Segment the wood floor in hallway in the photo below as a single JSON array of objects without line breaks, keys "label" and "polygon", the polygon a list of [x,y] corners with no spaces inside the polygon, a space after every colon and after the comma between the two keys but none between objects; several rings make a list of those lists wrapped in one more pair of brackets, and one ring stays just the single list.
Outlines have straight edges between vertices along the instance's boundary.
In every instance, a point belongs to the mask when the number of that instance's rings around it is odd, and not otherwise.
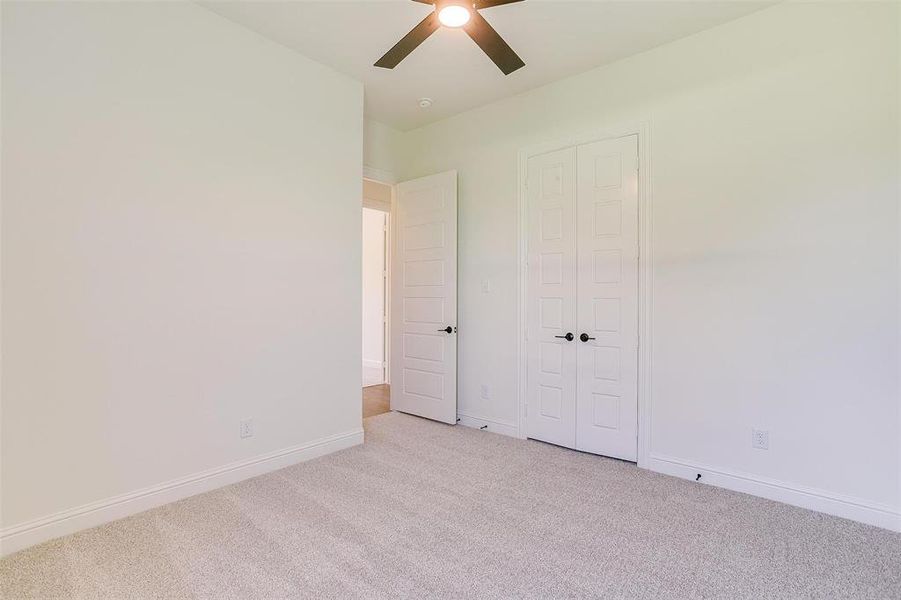
[{"label": "wood floor in hallway", "polygon": [[362,391],[363,407],[363,418],[369,417],[388,412],[390,411],[390,389],[388,384],[377,385],[364,387]]}]

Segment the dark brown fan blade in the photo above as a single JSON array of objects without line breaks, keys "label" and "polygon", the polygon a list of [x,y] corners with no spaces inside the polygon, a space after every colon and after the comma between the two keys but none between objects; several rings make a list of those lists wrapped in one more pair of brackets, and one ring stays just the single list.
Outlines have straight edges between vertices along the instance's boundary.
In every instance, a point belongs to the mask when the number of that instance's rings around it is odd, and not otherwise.
[{"label": "dark brown fan blade", "polygon": [[[413,1],[425,4],[429,4],[430,5],[434,4],[434,1],[436,0],[413,0]],[[520,0],[508,0],[511,1],[522,1]]]},{"label": "dark brown fan blade", "polygon": [[470,20],[462,27],[466,32],[500,69],[506,76],[524,66],[525,64],[503,39],[477,11],[473,11]]},{"label": "dark brown fan blade", "polygon": [[392,69],[398,64],[426,39],[439,28],[440,24],[435,11],[429,13],[425,18],[373,65],[384,68]]},{"label": "dark brown fan blade", "polygon": [[[485,8],[490,8],[496,6],[519,2],[524,0],[475,0],[475,7],[477,10]],[[414,0],[417,1],[426,1],[424,0]]]}]

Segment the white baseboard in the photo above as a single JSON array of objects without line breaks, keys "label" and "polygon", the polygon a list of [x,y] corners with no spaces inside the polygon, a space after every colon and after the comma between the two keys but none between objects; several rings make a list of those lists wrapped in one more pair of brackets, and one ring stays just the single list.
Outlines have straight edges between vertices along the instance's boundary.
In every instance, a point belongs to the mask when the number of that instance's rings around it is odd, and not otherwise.
[{"label": "white baseboard", "polygon": [[474,415],[462,412],[458,412],[458,418],[461,425],[478,429],[483,429],[496,433],[513,437],[519,437],[516,425],[509,422]]},{"label": "white baseboard", "polygon": [[378,361],[363,360],[362,371],[362,383],[363,387],[367,387],[375,385],[381,385],[385,383],[385,376],[386,372],[382,363]]},{"label": "white baseboard", "polygon": [[277,451],[264,455],[214,468],[147,488],[91,503],[0,530],[0,557],[42,542],[96,526],[227,485],[363,443],[363,429],[357,429]]},{"label": "white baseboard", "polygon": [[681,459],[651,453],[641,466],[653,471],[695,481],[697,474],[702,475],[700,482],[777,501],[796,506],[888,529],[901,532],[901,511],[895,508],[828,492],[746,474],[731,472],[725,469],[692,463]]}]

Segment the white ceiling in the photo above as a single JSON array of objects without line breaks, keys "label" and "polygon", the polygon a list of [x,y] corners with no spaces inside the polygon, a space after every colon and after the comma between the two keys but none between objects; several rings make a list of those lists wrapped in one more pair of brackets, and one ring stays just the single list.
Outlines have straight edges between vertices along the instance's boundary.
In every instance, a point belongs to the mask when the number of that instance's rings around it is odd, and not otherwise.
[{"label": "white ceiling", "polygon": [[[619,1],[591,0],[534,0],[482,10],[482,14],[524,60],[527,66],[505,77],[462,30],[441,28],[393,70],[385,70],[371,65],[431,10],[429,6],[408,0],[332,0],[326,1],[215,0],[200,3],[210,10],[365,83],[367,116],[405,131],[640,52],[742,16],[774,3],[770,0],[641,0]],[[417,103],[424,96],[434,100],[432,107],[424,110]]]}]

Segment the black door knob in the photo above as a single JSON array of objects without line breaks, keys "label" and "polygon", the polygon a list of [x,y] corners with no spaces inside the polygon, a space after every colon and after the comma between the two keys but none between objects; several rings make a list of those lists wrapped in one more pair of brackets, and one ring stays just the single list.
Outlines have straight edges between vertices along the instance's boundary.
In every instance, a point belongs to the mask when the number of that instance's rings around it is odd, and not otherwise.
[{"label": "black door knob", "polygon": [[437,330],[440,332],[444,332],[449,334],[452,333],[453,329],[451,326],[447,326],[446,328]]},{"label": "black door knob", "polygon": [[587,333],[583,333],[580,335],[580,339],[582,342],[586,342],[590,340],[594,340],[596,338],[592,337],[589,337]]},{"label": "black door knob", "polygon": [[570,332],[569,332],[564,335],[559,335],[555,336],[556,338],[565,339],[568,341],[573,341],[574,337],[574,335]]}]

